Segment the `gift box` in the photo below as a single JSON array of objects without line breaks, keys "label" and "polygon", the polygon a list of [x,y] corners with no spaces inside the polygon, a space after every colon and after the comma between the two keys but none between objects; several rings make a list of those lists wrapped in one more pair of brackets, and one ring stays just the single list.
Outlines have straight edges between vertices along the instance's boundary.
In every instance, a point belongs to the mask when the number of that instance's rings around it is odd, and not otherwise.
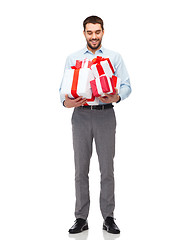
[{"label": "gift box", "polygon": [[112,81],[112,78],[109,77],[105,75],[101,75],[103,76],[100,76],[96,78],[95,79],[90,81],[90,84],[92,89],[93,95],[97,97],[102,96],[106,95],[105,94],[105,93],[112,94],[115,92],[114,85]]},{"label": "gift box", "polygon": [[120,86],[120,82],[121,82],[120,78],[117,78],[117,77],[113,75],[112,78],[107,77],[109,76],[103,75],[91,81],[90,82],[90,83],[92,90],[94,96],[97,97],[101,96],[105,96],[105,93],[109,94],[113,94],[117,91],[114,89],[117,89],[119,93]]},{"label": "gift box", "polygon": [[71,98],[76,98],[80,96],[90,99],[92,98],[92,93],[90,83],[90,81],[94,79],[91,69],[87,68],[82,68],[80,69],[67,69],[65,70],[62,82],[60,93],[62,97],[65,97],[65,94],[69,94],[67,95]]},{"label": "gift box", "polygon": [[[76,60],[75,69],[86,68],[91,68],[92,64],[93,66],[92,60],[90,60],[86,58],[82,60]],[[86,104],[84,104],[84,106],[93,105],[98,105],[99,103],[99,99],[97,98],[92,94],[92,97],[91,98],[87,98]]]},{"label": "gift box", "polygon": [[76,60],[75,68],[77,69],[84,68],[91,68],[91,67],[93,64],[92,60],[90,60],[86,58],[82,60]]},{"label": "gift box", "polygon": [[93,105],[99,105],[99,99],[93,95],[93,94],[92,92],[92,97],[89,99],[85,99],[87,100],[85,105],[84,103],[84,106]]},{"label": "gift box", "polygon": [[114,69],[111,62],[109,58],[103,58],[99,56],[98,55],[96,59],[95,57],[92,61],[93,65],[91,67],[94,77],[97,78],[100,76],[105,74],[106,75],[111,78],[114,73]]}]

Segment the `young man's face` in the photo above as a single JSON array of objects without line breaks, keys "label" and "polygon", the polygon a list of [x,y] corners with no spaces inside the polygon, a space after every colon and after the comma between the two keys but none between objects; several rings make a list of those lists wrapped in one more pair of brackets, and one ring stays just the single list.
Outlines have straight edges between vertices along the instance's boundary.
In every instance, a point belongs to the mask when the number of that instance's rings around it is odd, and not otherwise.
[{"label": "young man's face", "polygon": [[86,25],[85,31],[83,32],[87,42],[88,48],[90,48],[90,50],[94,50],[95,51],[100,48],[102,39],[104,33],[104,29],[103,31],[100,24],[96,24],[88,23]]}]

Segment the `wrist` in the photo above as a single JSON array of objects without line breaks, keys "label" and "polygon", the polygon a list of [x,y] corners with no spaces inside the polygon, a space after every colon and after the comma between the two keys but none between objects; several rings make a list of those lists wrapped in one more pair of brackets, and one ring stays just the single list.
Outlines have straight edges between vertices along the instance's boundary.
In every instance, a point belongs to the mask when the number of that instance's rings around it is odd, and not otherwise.
[{"label": "wrist", "polygon": [[63,104],[64,105],[62,106],[67,107],[64,99]]},{"label": "wrist", "polygon": [[117,94],[118,97],[116,103],[119,103],[121,101],[121,97],[118,95]]}]

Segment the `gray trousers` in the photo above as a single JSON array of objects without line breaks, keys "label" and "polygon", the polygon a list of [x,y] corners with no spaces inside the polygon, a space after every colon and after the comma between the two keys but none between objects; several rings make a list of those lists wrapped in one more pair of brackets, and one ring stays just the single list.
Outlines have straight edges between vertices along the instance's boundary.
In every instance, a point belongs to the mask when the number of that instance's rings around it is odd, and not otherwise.
[{"label": "gray trousers", "polygon": [[113,217],[113,213],[115,205],[114,192],[114,173],[113,160],[115,153],[115,143],[116,121],[115,114],[113,108],[102,110],[95,110],[79,108],[75,108],[72,117],[73,146],[74,150],[75,172],[75,186],[76,194],[75,217],[80,218],[87,219],[89,211],[90,202],[89,189],[89,176],[88,178],[89,170],[90,160],[92,153],[92,149],[93,139],[95,140],[96,150],[98,157],[101,176],[100,203],[100,207],[102,215],[104,219],[108,216]]}]

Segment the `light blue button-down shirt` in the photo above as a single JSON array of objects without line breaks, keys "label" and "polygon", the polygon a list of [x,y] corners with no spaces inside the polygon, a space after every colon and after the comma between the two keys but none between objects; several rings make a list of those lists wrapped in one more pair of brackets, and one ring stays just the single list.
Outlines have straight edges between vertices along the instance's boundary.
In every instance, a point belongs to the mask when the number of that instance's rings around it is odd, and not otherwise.
[{"label": "light blue button-down shirt", "polygon": [[[121,98],[121,100],[123,100],[129,96],[131,92],[131,88],[129,76],[122,58],[120,54],[110,50],[106,49],[102,47],[93,54],[91,51],[90,52],[86,46],[85,48],[68,56],[66,60],[65,69],[69,69],[76,64],[76,60],[82,60],[86,58],[91,60],[96,57],[98,56],[102,56],[104,58],[110,58],[110,60],[114,68],[114,75],[120,78],[121,80],[120,88],[119,93],[118,93]],[[64,103],[62,102],[66,99],[61,96],[61,102]],[[99,104],[103,104],[101,101]],[[61,85],[59,90],[60,91],[61,89]]]}]

